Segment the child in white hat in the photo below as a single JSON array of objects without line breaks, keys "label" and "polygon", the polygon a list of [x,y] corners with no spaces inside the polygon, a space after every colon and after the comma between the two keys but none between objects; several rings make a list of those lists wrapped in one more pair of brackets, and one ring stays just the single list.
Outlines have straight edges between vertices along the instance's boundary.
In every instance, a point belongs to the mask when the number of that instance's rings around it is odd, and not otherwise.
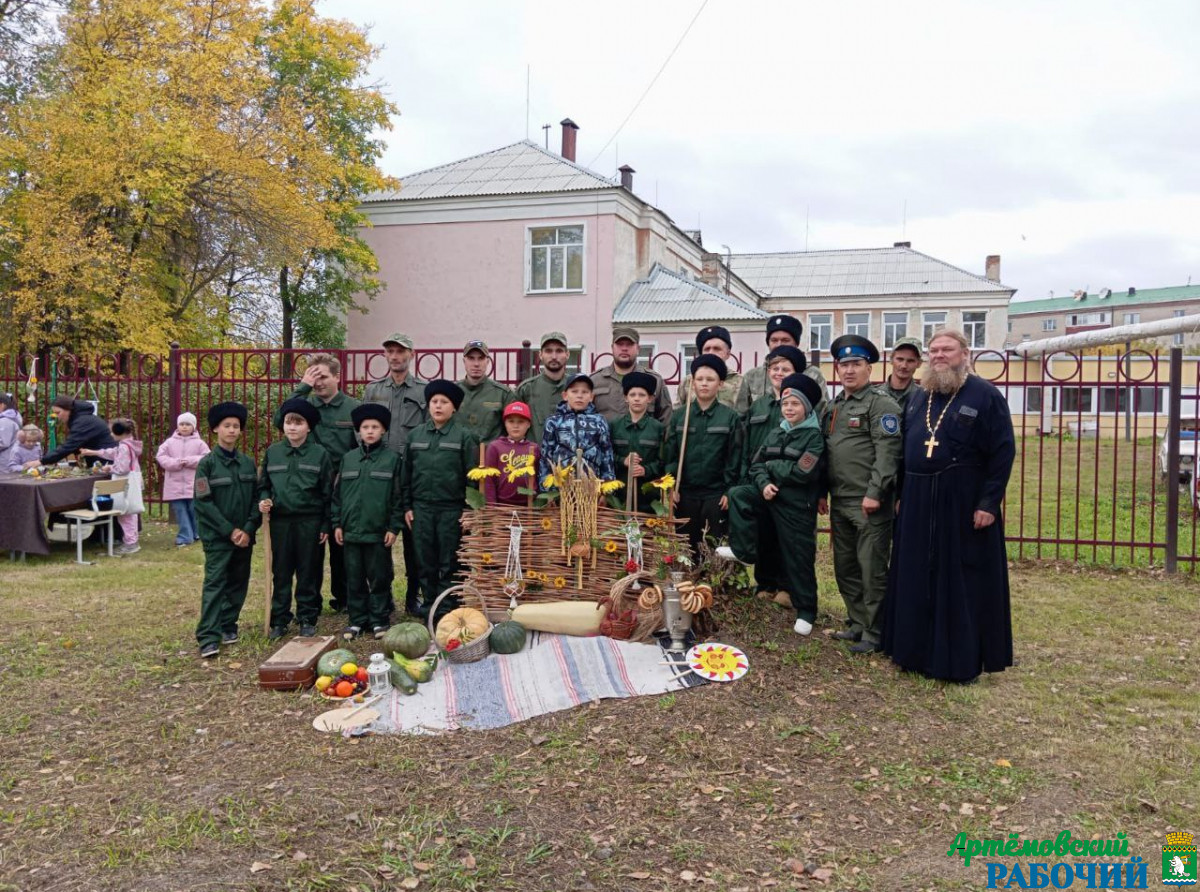
[{"label": "child in white hat", "polygon": [[163,470],[163,499],[171,504],[178,527],[175,543],[177,547],[184,547],[196,542],[198,537],[193,499],[195,474],[201,458],[211,450],[197,432],[197,418],[192,412],[183,412],[177,418],[176,431],[158,448],[156,460]]}]

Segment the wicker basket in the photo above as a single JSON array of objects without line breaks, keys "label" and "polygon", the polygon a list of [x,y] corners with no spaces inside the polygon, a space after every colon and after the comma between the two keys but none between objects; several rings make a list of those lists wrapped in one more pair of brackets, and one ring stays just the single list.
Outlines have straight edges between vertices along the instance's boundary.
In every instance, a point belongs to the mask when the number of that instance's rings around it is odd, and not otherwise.
[{"label": "wicker basket", "polygon": [[[489,619],[489,625],[487,631],[477,638],[452,650],[439,647],[440,658],[454,664],[464,664],[482,660],[490,654],[489,638],[494,626]],[[435,601],[428,612],[427,625],[431,639],[436,643],[434,620],[440,602],[448,596],[469,593],[478,601],[482,600],[476,592],[463,585],[457,585],[446,589]]]}]

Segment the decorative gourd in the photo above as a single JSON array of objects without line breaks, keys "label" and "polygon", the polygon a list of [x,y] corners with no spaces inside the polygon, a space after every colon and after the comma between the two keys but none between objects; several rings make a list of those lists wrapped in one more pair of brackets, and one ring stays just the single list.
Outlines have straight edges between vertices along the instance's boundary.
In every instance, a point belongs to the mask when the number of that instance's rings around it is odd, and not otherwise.
[{"label": "decorative gourd", "polygon": [[353,662],[357,659],[352,652],[346,649],[335,649],[324,654],[319,658],[317,666],[317,675],[335,678],[341,674],[341,666],[346,663]]},{"label": "decorative gourd", "polygon": [[513,610],[512,619],[523,625],[526,629],[579,636],[594,636],[599,634],[599,627],[607,612],[607,606],[586,601],[556,602],[522,604]]},{"label": "decorative gourd", "polygon": [[391,626],[385,634],[382,640],[382,648],[386,654],[398,653],[410,659],[416,659],[424,656],[428,649],[430,642],[430,635],[425,627],[417,623],[409,622]]},{"label": "decorative gourd", "polygon": [[475,608],[463,607],[447,613],[437,624],[435,638],[443,649],[451,639],[456,639],[462,644],[466,644],[485,634],[491,625],[485,614]]},{"label": "decorative gourd", "polygon": [[526,628],[519,623],[511,620],[497,624],[494,628],[489,639],[490,648],[494,653],[503,654],[515,654],[522,650],[526,641]]}]

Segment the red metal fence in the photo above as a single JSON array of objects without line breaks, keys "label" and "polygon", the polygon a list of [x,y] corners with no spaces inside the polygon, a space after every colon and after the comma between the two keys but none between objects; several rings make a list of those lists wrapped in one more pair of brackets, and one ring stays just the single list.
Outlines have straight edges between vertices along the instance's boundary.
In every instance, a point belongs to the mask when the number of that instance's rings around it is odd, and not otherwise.
[{"label": "red metal fence", "polygon": [[[987,351],[975,356],[976,371],[1003,391],[1012,411],[1019,449],[1006,502],[1006,529],[1013,557],[1072,560],[1111,565],[1163,565],[1171,553],[1194,573],[1198,564],[1195,501],[1196,441],[1188,436],[1197,426],[1200,361],[1184,361],[1177,386],[1184,429],[1181,464],[1188,486],[1176,515],[1171,509],[1165,471],[1167,412],[1171,396],[1168,355],[1134,351],[1120,356],[1098,357],[1062,353],[1046,358]],[[276,435],[270,424],[271,411],[293,390],[314,351],[269,349],[237,350],[174,350],[163,356],[110,353],[86,357],[63,354],[38,359],[39,382],[33,403],[21,402],[26,420],[46,428],[54,392],[98,399],[104,418],[133,417],[145,446],[143,467],[151,500],[160,490],[159,470],[153,459],[158,446],[173,431],[177,413],[192,410],[203,424],[208,405],[235,398],[252,409],[243,448],[257,456]],[[387,374],[386,358],[378,351],[332,350],[343,366],[342,390],[359,397],[366,383]],[[495,378],[513,386],[537,367],[536,352],[525,346],[492,350]],[[419,350],[412,367],[423,379],[463,377],[460,349]],[[31,357],[0,357],[0,387],[24,397]],[[665,352],[650,360],[671,386],[678,383],[682,358]],[[594,354],[582,361],[592,370],[609,362],[608,354]],[[758,354],[735,358],[734,365],[747,369],[760,360]],[[834,393],[839,388],[834,370],[827,360],[825,366]],[[875,375],[881,380],[887,363],[878,364]]]}]

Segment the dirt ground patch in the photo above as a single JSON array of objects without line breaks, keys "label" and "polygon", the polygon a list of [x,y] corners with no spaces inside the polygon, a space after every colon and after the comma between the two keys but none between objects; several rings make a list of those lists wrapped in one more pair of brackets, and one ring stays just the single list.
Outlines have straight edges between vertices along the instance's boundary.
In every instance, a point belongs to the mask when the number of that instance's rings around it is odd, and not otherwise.
[{"label": "dirt ground patch", "polygon": [[[1158,851],[1169,828],[1200,832],[1200,688],[1196,681],[1200,583],[1146,574],[1081,571],[1069,565],[1021,565],[1012,570],[1018,667],[969,686],[947,686],[899,673],[884,658],[854,658],[819,632],[841,625],[842,609],[825,566],[818,631],[806,642],[793,634],[785,611],[750,599],[722,605],[720,637],[747,649],[753,671],[739,683],[658,697],[603,702],[492,732],[345,741],[316,734],[308,722],[322,708],[306,695],[261,692],[254,670],[271,651],[261,636],[257,587],[243,616],[243,641],[214,662],[199,662],[192,641],[202,561],[199,549],[174,550],[166,527],[150,525],[140,554],[80,568],[59,557],[3,566],[0,671],[8,694],[0,702],[0,888],[60,890],[333,889],[561,890],[626,889],[966,889],[985,885],[985,867],[945,856],[958,832],[982,838],[1125,835],[1158,881]],[[342,618],[326,613],[320,631],[336,632]]]}]

